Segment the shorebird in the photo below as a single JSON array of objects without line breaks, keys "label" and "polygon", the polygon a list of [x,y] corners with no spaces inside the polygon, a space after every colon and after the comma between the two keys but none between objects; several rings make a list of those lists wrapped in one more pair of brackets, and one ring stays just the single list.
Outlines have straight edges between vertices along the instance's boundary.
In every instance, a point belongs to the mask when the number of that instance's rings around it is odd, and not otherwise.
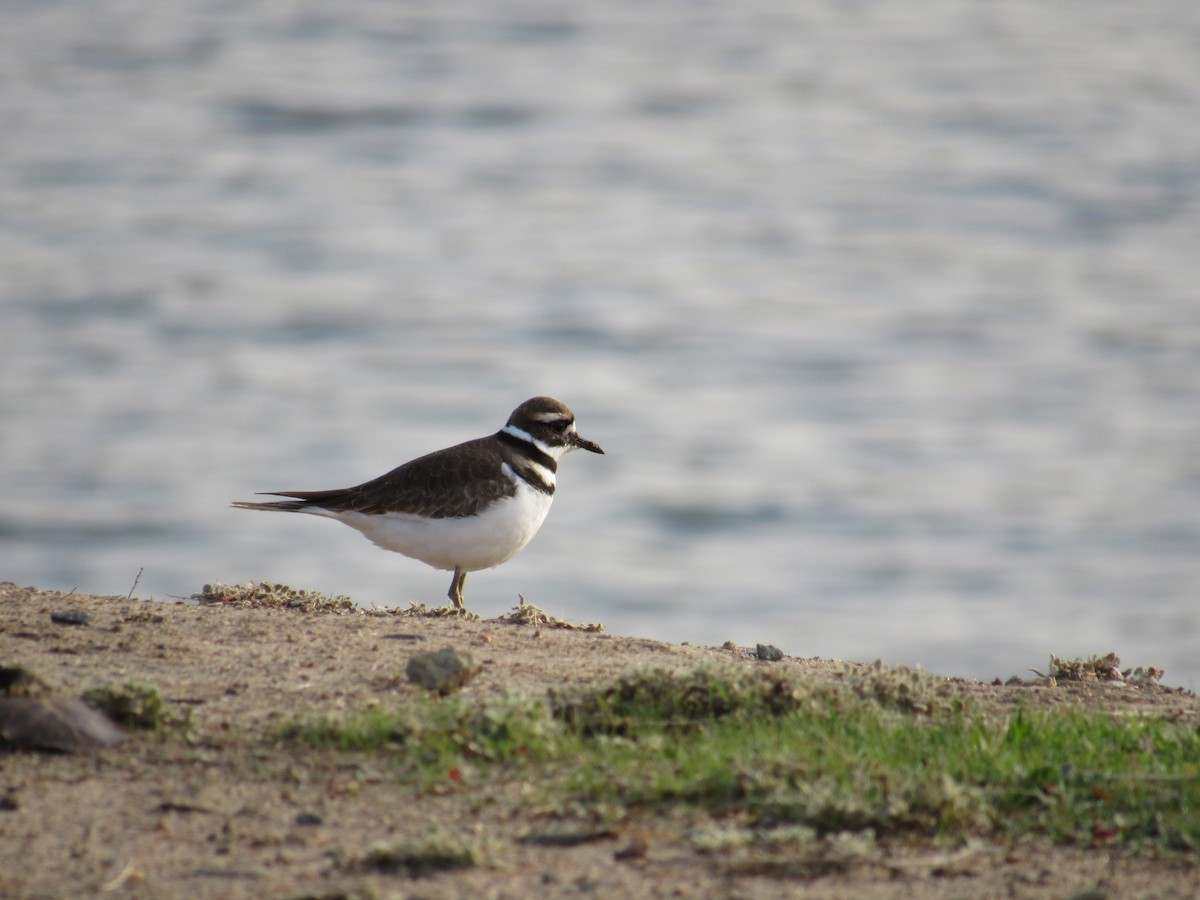
[{"label": "shorebird", "polygon": [[579,448],[603,455],[601,446],[578,435],[573,412],[562,403],[550,397],[535,397],[517,406],[499,432],[424,455],[356,487],[317,491],[270,491],[265,495],[292,498],[273,502],[232,502],[235,508],[304,513],[332,518],[358,530],[377,545],[454,573],[448,595],[455,609],[465,610],[463,590],[467,573],[501,565],[519,552],[538,531],[549,510],[555,493],[557,462],[566,452]]}]

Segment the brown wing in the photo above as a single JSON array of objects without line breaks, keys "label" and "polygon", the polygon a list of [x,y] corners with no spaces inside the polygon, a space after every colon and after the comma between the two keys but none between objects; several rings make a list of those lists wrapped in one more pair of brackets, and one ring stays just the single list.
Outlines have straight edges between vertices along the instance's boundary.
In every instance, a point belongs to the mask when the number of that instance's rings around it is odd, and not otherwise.
[{"label": "brown wing", "polygon": [[370,514],[401,512],[435,518],[452,518],[477,514],[497,500],[515,495],[515,484],[500,471],[504,458],[489,439],[478,439],[410,461],[379,477],[352,488],[321,491],[277,491],[270,494],[296,499],[275,504],[263,504],[258,507],[297,511],[306,506],[315,506],[334,511],[355,511]]}]

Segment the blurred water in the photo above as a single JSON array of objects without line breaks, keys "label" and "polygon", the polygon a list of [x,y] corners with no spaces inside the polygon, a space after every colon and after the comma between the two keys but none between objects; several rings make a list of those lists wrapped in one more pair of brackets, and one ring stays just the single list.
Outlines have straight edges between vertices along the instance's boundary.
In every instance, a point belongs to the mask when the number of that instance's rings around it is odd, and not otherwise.
[{"label": "blurred water", "polygon": [[0,486],[0,578],[51,588],[125,594],[142,566],[139,596],[188,596],[206,581],[280,580],[383,605],[442,599],[449,576],[379,549],[333,522],[229,510],[256,489],[344,487],[436,447],[494,431],[519,401],[542,392],[564,399],[608,456],[566,459],[548,526],[515,561],[470,578],[468,603],[488,616],[507,610],[519,592],[561,616],[668,641],[774,643],[792,654],[897,662],[979,677],[1006,676],[1058,656],[1117,651],[1126,663],[1166,667],[1168,683],[1199,686],[1200,570],[1200,7],[1180,0],[877,4],[862,2],[624,3],[563,7],[534,3],[289,2],[156,4],[9,1],[0,27]]}]

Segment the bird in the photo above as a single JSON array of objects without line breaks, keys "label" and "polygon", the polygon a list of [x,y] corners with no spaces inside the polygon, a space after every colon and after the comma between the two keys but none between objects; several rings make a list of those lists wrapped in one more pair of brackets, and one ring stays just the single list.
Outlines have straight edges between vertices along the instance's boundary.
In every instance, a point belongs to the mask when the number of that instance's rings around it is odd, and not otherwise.
[{"label": "bird", "polygon": [[601,445],[579,436],[572,411],[561,401],[540,395],[518,405],[497,433],[438,450],[405,463],[383,475],[353,487],[318,491],[272,491],[255,494],[291,498],[272,502],[234,501],[231,506],[241,509],[303,513],[331,518],[353,527],[378,546],[454,573],[447,595],[454,609],[465,612],[464,588],[467,573],[502,565],[522,550],[539,530],[554,499],[558,459],[577,448],[604,455]]}]

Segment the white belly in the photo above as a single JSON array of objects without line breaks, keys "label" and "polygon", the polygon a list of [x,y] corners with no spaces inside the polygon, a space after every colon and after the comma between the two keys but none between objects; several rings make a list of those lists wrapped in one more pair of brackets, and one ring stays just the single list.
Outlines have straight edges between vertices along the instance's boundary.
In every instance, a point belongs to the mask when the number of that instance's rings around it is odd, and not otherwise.
[{"label": "white belly", "polygon": [[354,512],[333,513],[316,509],[304,511],[334,518],[358,530],[378,546],[419,560],[438,569],[472,571],[494,567],[510,559],[524,547],[539,529],[549,510],[553,497],[519,482],[516,496],[495,502],[479,515],[459,518],[428,519],[405,513],[370,515]]}]

